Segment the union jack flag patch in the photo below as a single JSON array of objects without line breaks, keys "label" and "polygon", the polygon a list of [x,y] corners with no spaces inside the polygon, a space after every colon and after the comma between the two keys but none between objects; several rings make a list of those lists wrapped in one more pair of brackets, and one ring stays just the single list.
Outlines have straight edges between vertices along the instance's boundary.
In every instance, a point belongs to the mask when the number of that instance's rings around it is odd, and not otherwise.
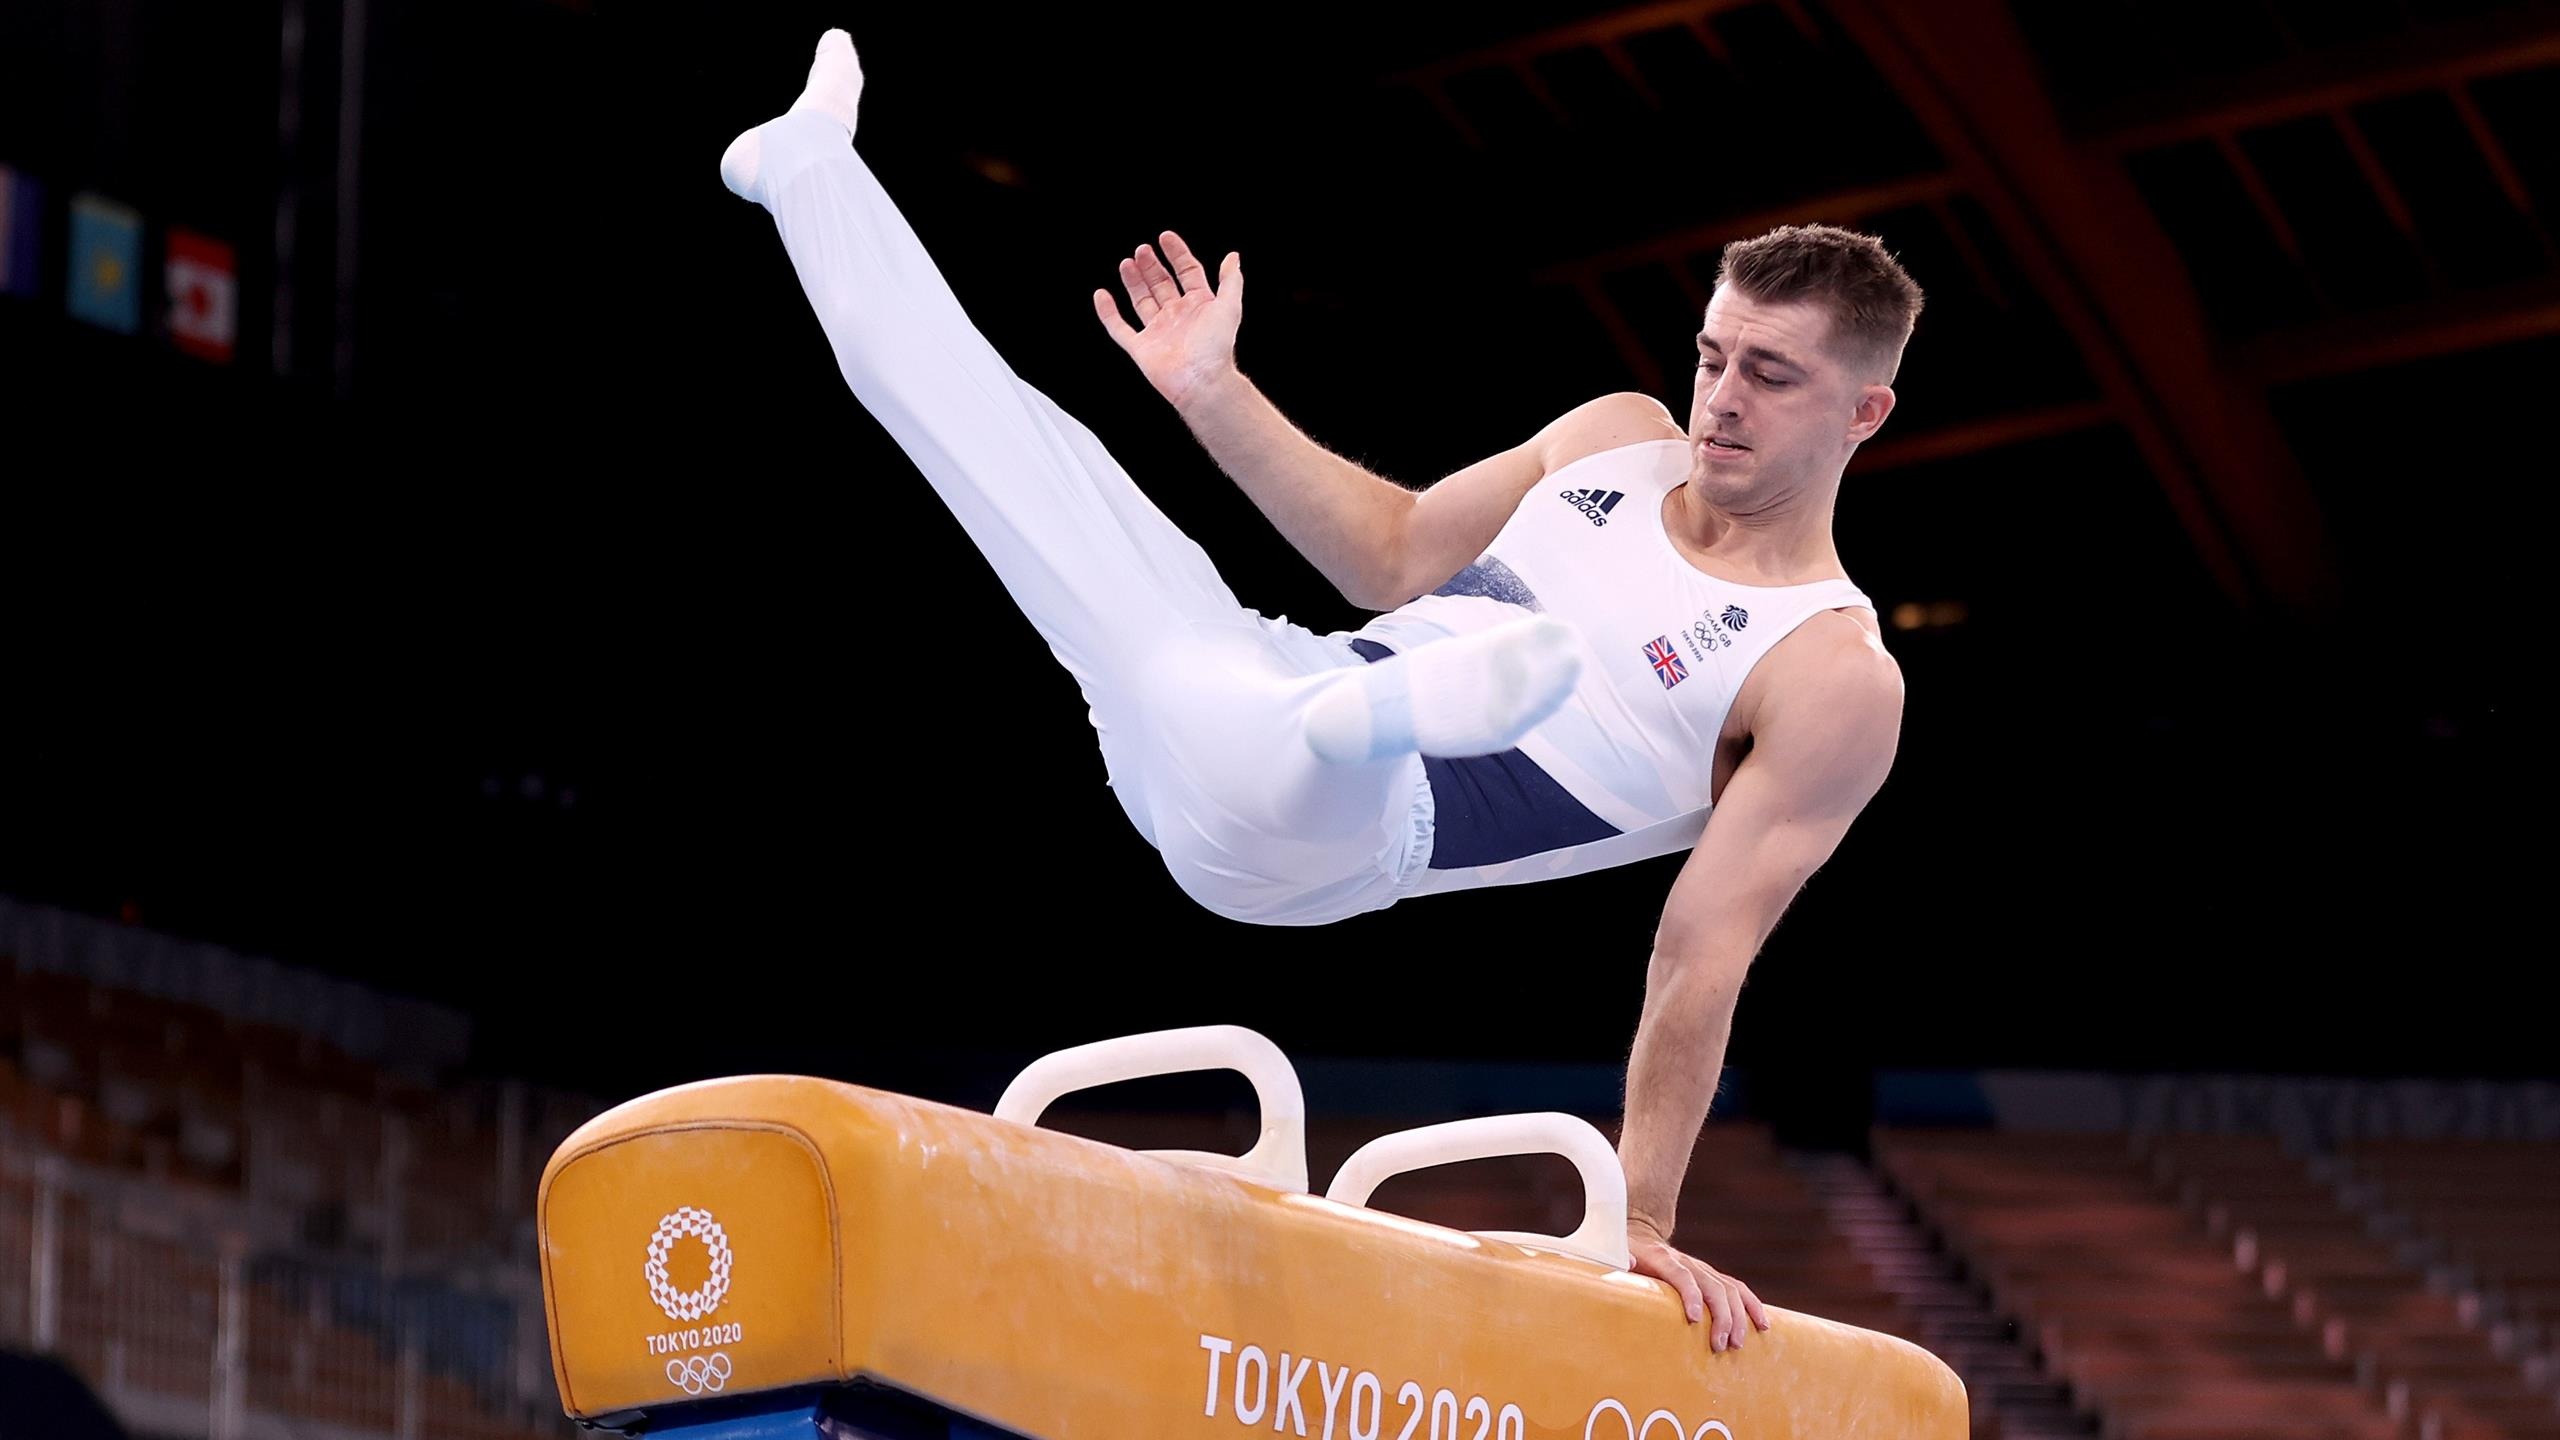
[{"label": "union jack flag patch", "polygon": [[1667,637],[1658,637],[1644,646],[1645,655],[1665,689],[1673,688],[1686,677],[1685,663]]}]

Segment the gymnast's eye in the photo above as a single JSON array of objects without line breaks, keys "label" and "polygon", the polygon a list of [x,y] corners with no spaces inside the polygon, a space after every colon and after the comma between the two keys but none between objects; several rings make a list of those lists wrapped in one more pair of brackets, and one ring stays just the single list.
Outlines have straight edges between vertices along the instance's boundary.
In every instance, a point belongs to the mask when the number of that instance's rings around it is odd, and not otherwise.
[{"label": "gymnast's eye", "polygon": [[1759,377],[1760,383],[1770,388],[1782,388],[1790,382],[1782,380],[1764,374]]}]

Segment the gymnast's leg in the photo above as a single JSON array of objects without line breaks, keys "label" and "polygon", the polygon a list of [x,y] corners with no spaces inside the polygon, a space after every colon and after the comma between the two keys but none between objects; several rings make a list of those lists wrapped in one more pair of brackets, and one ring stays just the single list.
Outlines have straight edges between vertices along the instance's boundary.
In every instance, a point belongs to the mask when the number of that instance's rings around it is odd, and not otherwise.
[{"label": "gymnast's leg", "polygon": [[[1087,429],[1014,374],[971,323],[918,238],[849,143],[862,79],[849,38],[829,30],[811,68],[809,86],[787,113],[738,137],[721,163],[730,188],[767,208],[849,384],[925,475],[1086,696],[1119,802],[1196,898],[1227,913],[1269,910],[1288,889],[1337,881],[1403,841],[1420,748],[1455,755],[1506,748],[1562,695],[1521,701],[1521,655],[1570,641],[1544,618],[1527,646],[1489,632],[1419,649],[1443,675],[1400,659],[1366,667],[1347,648],[1326,652],[1240,606],[1203,552],[1148,500]],[[1229,907],[1210,898],[1221,884],[1265,898]]]},{"label": "gymnast's leg", "polygon": [[1254,623],[1199,548],[1163,516],[1082,426],[1017,376],[976,330],[907,222],[849,143],[861,82],[856,53],[842,30],[830,30],[822,41],[805,92],[787,113],[740,136],[723,157],[721,172],[733,189],[766,207],[849,385],[925,475],[1062,663],[1086,687],[1163,640],[1176,620],[1244,627]]}]

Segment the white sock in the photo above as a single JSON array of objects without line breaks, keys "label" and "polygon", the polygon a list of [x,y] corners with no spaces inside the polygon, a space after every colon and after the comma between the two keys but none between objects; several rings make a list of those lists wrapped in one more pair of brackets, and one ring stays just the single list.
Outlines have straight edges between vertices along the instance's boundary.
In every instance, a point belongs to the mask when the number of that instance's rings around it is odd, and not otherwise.
[{"label": "white sock", "polygon": [[1563,704],[1579,674],[1581,659],[1574,630],[1562,621],[1539,614],[1477,633],[1431,644],[1341,674],[1310,705],[1307,715],[1307,742],[1319,757],[1331,763],[1358,764],[1413,751],[1436,758],[1459,758],[1505,751]]},{"label": "white sock", "polygon": [[846,128],[849,140],[855,129],[858,103],[864,82],[855,47],[845,29],[837,28],[825,31],[817,45],[804,90],[785,113],[813,110],[830,115]]},{"label": "white sock", "polygon": [[[839,28],[823,32],[803,90],[784,113],[788,114],[808,111],[825,114],[844,126],[849,140],[856,126],[858,102],[864,81],[856,51],[847,32]],[[743,132],[730,143],[719,164],[723,180],[733,191],[749,199],[759,198],[754,188],[760,171],[761,141],[758,127]]]}]

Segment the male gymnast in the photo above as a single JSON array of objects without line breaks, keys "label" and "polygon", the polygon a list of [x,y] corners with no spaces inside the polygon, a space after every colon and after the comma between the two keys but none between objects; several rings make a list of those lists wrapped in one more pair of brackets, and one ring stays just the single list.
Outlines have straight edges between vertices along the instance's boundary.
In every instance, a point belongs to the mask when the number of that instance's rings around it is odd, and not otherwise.
[{"label": "male gymnast", "polygon": [[1106,289],[1093,294],[1099,323],[1271,522],[1351,601],[1380,614],[1356,631],[1321,634],[1242,606],[1202,551],[1148,500],[1089,430],[1012,372],[976,329],[890,198],[850,145],[863,76],[849,36],[829,29],[790,109],[737,137],[720,161],[728,187],[767,208],[849,385],[934,487],[1083,693],[1115,798],[1187,895],[1219,915],[1258,924],[1320,925],[1425,893],[1551,879],[1686,850],[1653,943],[1620,1136],[1635,1270],[1669,1282],[1718,1352],[1769,1322],[1751,1288],[1670,1245],[1680,1184],[1712,1098],[1744,974],[1782,912],[1881,786],[1897,748],[1904,686],[1870,600],[1846,578],[1830,529],[1845,463],[1894,409],[1893,379],[1923,296],[1875,238],[1825,226],[1788,227],[1727,247],[1701,332],[1686,425],[1650,396],[1621,392],[1582,403],[1515,446],[1413,492],[1325,450],[1296,429],[1235,366],[1245,279],[1233,252],[1213,277],[1173,231],[1118,263],[1134,325]]}]

